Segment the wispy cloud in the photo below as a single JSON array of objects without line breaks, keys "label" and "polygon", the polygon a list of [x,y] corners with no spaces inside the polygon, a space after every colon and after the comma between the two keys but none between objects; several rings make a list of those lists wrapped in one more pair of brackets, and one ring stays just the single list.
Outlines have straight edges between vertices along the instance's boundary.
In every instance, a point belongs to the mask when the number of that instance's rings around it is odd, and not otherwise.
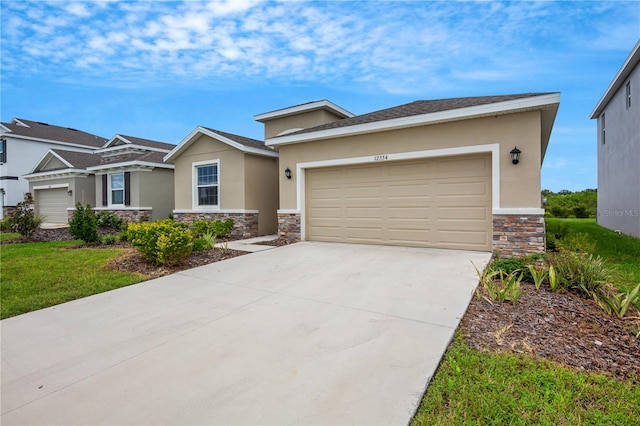
[{"label": "wispy cloud", "polygon": [[[550,68],[566,65],[556,52],[559,44],[578,43],[590,49],[588,40],[576,40],[572,30],[597,11],[614,21],[594,27],[594,49],[602,49],[600,40],[610,36],[608,28],[619,28],[616,38],[633,31],[630,25],[617,26],[626,21],[620,9],[598,3],[500,2],[389,2],[321,2],[194,1],[181,2],[113,1],[87,2],[2,2],[2,78],[11,78],[12,73],[31,73],[57,80],[70,79],[87,84],[114,85],[130,84],[141,85],[180,81],[223,80],[268,78],[291,82],[315,81],[329,84],[368,83],[393,93],[422,93],[450,87],[455,82],[471,88],[479,82],[543,79]],[[552,14],[554,25],[544,25]]]}]

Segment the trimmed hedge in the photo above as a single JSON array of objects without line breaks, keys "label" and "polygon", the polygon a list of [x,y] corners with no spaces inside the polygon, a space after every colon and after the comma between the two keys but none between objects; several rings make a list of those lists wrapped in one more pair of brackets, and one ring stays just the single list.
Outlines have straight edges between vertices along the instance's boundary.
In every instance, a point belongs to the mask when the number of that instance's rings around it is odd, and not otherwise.
[{"label": "trimmed hedge", "polygon": [[150,222],[132,223],[128,224],[127,237],[130,242],[142,255],[147,260],[152,263],[159,265],[173,265],[188,259],[192,252],[193,248],[193,236],[187,224],[173,221],[168,219]]}]

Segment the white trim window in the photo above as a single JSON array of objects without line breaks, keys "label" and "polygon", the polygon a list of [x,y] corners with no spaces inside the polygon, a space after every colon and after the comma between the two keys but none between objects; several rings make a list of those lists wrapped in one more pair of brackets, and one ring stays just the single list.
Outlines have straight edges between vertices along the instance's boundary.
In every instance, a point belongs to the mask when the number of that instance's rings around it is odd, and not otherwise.
[{"label": "white trim window", "polygon": [[630,81],[626,83],[626,99],[625,103],[626,105],[626,109],[629,109],[631,106],[631,81]]},{"label": "white trim window", "polygon": [[220,194],[219,187],[220,169],[219,160],[208,161],[193,163],[193,209],[213,208],[218,209],[220,206]]},{"label": "white trim window", "polygon": [[110,205],[114,205],[121,206],[125,205],[125,180],[124,173],[115,173],[109,175],[109,182],[110,186],[109,191],[110,195],[109,197]]}]

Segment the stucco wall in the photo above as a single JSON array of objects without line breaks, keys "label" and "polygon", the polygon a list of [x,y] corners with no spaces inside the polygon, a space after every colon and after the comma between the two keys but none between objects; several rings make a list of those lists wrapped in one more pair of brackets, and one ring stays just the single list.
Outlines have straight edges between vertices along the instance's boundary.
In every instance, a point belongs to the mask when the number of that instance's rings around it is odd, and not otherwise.
[{"label": "stucco wall", "polygon": [[259,218],[258,233],[262,235],[276,234],[277,230],[277,212],[279,200],[278,191],[278,159],[276,158],[245,154],[245,205],[246,209],[259,211]]},{"label": "stucco wall", "polygon": [[325,110],[315,110],[294,115],[270,120],[265,122],[265,139],[277,136],[279,133],[292,129],[304,129],[332,122],[341,118],[330,112]]},{"label": "stucco wall", "polygon": [[[602,137],[602,116],[598,117],[598,204],[597,221],[600,225],[640,238],[640,191],[639,187],[640,179],[640,148],[640,66],[636,66],[629,77],[604,109],[604,113],[606,117],[606,139],[604,144]],[[626,81],[631,81],[632,99],[631,107],[627,109],[626,104]]]},{"label": "stucco wall", "polygon": [[220,209],[245,209],[244,200],[244,154],[237,149],[204,135],[193,143],[176,159],[174,175],[175,189],[175,210],[193,210],[193,188],[192,163],[219,159]]},{"label": "stucco wall", "polygon": [[[289,166],[294,173],[292,180],[286,179],[283,173],[279,173],[280,209],[291,210],[296,209],[296,164],[303,162],[427,150],[490,144],[500,144],[500,208],[540,208],[541,120],[539,111],[527,112],[432,125],[325,140],[280,146],[280,170]],[[522,151],[520,164],[516,165],[511,164],[509,152],[516,146]]]},{"label": "stucco wall", "polygon": [[137,188],[139,201],[138,207],[153,207],[152,220],[167,219],[174,209],[174,175],[173,170],[158,168],[154,168],[152,172],[138,172],[132,173],[132,182],[133,180],[133,175],[136,175],[138,186]]},{"label": "stucco wall", "polygon": [[88,204],[95,208],[96,204],[95,179],[94,174],[85,178],[78,177],[70,180],[70,187],[73,191],[73,205],[70,207],[75,207],[75,203],[79,202],[85,206]]}]

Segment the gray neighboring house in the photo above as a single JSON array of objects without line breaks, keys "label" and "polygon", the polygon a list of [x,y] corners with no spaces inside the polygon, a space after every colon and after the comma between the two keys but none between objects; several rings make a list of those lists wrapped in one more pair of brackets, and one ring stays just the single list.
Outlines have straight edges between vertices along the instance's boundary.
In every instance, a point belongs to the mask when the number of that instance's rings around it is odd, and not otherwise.
[{"label": "gray neighboring house", "polygon": [[597,221],[601,226],[640,238],[640,66],[640,39],[636,44],[591,114],[591,119],[597,119],[598,195]]},{"label": "gray neighboring house", "polygon": [[29,189],[34,195],[36,212],[45,216],[45,224],[66,224],[78,202],[84,205],[90,204],[97,211],[109,211],[120,217],[133,222],[167,218],[173,210],[174,188],[173,165],[164,163],[163,159],[176,145],[123,135],[116,135],[91,153],[84,153],[53,149],[48,151],[25,177],[29,182]]},{"label": "gray neighboring house", "polygon": [[19,118],[15,118],[7,123],[0,123],[0,201],[2,205],[0,212],[0,219],[13,211],[17,203],[23,201],[24,194],[29,191],[29,183],[23,176],[31,171],[35,162],[42,158],[45,153],[51,149],[90,153],[102,147],[108,140],[102,137],[75,129]]}]

